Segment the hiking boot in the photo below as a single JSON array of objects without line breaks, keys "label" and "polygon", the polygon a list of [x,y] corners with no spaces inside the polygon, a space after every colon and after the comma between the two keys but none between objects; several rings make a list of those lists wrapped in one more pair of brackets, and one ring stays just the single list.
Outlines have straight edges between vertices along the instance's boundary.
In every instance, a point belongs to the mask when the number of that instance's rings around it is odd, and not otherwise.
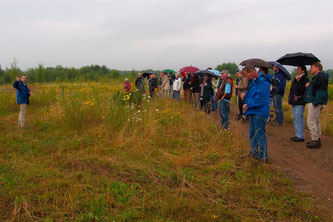
[{"label": "hiking boot", "polygon": [[299,137],[293,136],[295,137],[289,138],[293,141]]},{"label": "hiking boot", "polygon": [[320,140],[314,140],[310,141],[309,143],[307,143],[306,147],[310,149],[320,149],[321,144]]},{"label": "hiking boot", "polygon": [[[319,146],[321,146],[321,142],[320,137],[317,141],[319,144]],[[311,140],[311,141],[306,142],[307,145],[313,142],[315,140]]]},{"label": "hiking boot", "polygon": [[297,138],[293,139],[293,142],[304,142],[304,139],[296,137]]}]

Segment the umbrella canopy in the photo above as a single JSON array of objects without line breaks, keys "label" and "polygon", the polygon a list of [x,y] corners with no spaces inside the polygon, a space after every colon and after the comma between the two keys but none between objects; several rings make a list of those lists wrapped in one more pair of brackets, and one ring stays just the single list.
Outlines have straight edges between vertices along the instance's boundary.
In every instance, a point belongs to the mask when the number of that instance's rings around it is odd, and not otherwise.
[{"label": "umbrella canopy", "polygon": [[287,69],[280,64],[280,63],[272,61],[269,62],[269,63],[278,68],[279,68],[280,71],[284,73],[287,79],[287,80],[291,80],[291,75],[287,70]]},{"label": "umbrella canopy", "polygon": [[213,72],[216,76],[220,77],[221,75],[219,71],[217,70],[215,70],[211,69],[213,70],[209,70],[207,71]]},{"label": "umbrella canopy", "polygon": [[141,75],[145,78],[149,78],[150,75],[154,75],[152,74],[154,73],[146,72]]},{"label": "umbrella canopy", "polygon": [[200,71],[196,71],[194,74],[198,76],[202,77],[206,75],[209,75],[213,77],[218,77],[214,72],[210,72],[213,70],[198,70]]},{"label": "umbrella canopy", "polygon": [[180,69],[180,71],[181,75],[184,76],[185,76],[185,74],[186,72],[191,73],[195,73],[195,72],[200,70],[199,68],[192,66],[187,66]]},{"label": "umbrella canopy", "polygon": [[245,60],[240,63],[241,66],[252,65],[256,67],[260,67],[267,68],[271,69],[273,66],[269,63],[264,60],[255,58],[253,58],[251,59]]},{"label": "umbrella canopy", "polygon": [[315,56],[311,53],[305,53],[299,52],[297,53],[293,53],[287,54],[284,56],[283,56],[276,61],[280,63],[280,64],[287,65],[295,66],[302,65],[311,65],[316,62],[320,62],[320,60]]},{"label": "umbrella canopy", "polygon": [[166,69],[161,72],[170,73],[175,73],[175,71],[170,69]]}]

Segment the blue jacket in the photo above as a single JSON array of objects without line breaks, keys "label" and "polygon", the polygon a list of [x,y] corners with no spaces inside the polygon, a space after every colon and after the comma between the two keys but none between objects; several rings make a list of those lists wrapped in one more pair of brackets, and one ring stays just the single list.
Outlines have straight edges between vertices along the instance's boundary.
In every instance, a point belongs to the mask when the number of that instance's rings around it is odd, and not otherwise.
[{"label": "blue jacket", "polygon": [[277,86],[277,94],[282,95],[280,96],[284,96],[286,84],[286,77],[284,73],[280,71],[274,74],[276,75],[273,78],[275,79]]},{"label": "blue jacket", "polygon": [[247,110],[245,114],[248,115],[258,115],[262,116],[267,117],[269,116],[270,104],[270,83],[269,79],[271,79],[270,75],[262,76],[264,75],[260,72],[257,78],[252,81],[251,82],[250,86],[249,86],[245,96],[245,105],[246,103],[248,109]]},{"label": "blue jacket", "polygon": [[15,84],[14,82],[13,87],[17,89],[17,104],[29,104],[29,100],[30,94],[29,95],[30,90],[27,85],[28,84],[21,82],[23,81],[15,81]]}]

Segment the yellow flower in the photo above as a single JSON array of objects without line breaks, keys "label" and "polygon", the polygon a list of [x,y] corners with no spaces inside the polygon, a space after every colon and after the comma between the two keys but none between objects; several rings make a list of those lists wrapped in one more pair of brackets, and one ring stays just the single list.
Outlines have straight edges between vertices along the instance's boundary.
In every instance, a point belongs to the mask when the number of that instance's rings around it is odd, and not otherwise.
[{"label": "yellow flower", "polygon": [[130,99],[130,96],[129,95],[125,95],[123,99],[125,101]]}]

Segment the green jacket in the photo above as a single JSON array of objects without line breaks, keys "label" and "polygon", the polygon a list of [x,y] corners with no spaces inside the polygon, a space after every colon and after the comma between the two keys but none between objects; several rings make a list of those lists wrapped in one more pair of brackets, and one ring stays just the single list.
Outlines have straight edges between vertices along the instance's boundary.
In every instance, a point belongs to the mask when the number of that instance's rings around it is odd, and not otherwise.
[{"label": "green jacket", "polygon": [[307,103],[311,103],[315,106],[320,105],[318,104],[325,105],[326,105],[328,100],[328,90],[327,92],[328,84],[328,76],[327,74],[323,72],[319,72],[316,76],[314,76],[311,82],[309,87],[306,90],[304,94],[304,101]]}]

